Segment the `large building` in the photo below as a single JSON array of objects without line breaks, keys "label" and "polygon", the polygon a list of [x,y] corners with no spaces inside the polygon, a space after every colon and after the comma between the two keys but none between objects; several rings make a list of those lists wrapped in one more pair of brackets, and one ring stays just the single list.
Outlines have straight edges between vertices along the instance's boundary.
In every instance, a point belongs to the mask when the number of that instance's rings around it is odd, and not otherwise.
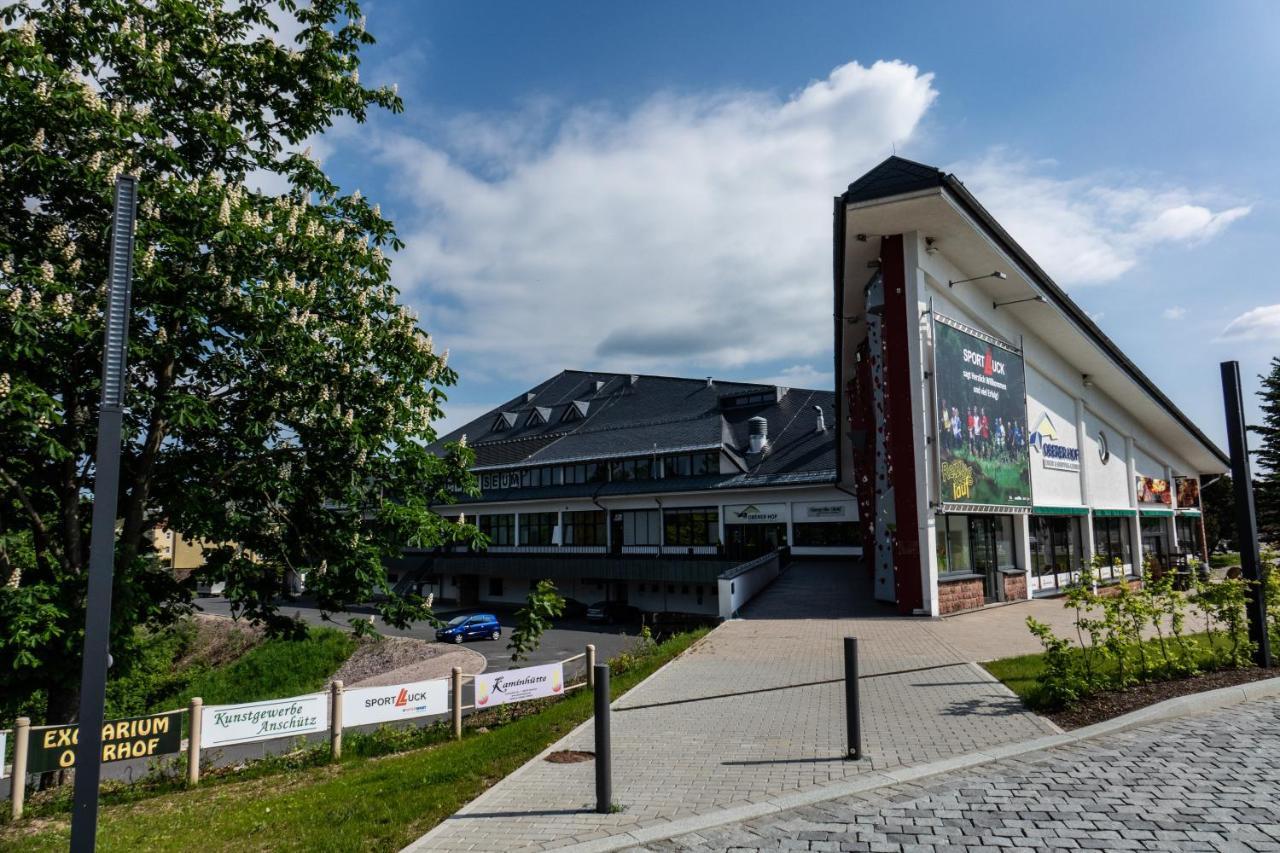
[{"label": "large building", "polygon": [[1145,569],[1177,572],[1205,551],[1198,496],[1201,476],[1218,476],[1230,467],[1224,454],[1089,319],[952,175],[894,156],[856,181],[835,201],[834,356],[837,393],[705,380],[565,371],[441,440],[467,439],[476,452],[481,495],[438,510],[476,522],[491,542],[486,552],[411,555],[397,571],[424,592],[462,603],[520,601],[537,579],[551,578],[573,598],[622,600],[646,610],[722,614],[735,610],[743,587],[724,583],[744,561],[785,543],[794,555],[840,559],[867,582],[853,585],[904,613],[930,616],[1059,592],[1088,565],[1099,563],[1103,582],[1126,583]]},{"label": "large building", "polygon": [[1200,476],[1218,476],[1230,467],[1225,456],[1045,273],[953,175],[894,156],[849,186],[835,204],[835,308],[836,374],[842,402],[839,484],[856,491],[870,529],[866,540],[876,596],[907,613],[935,614],[1060,590],[1098,555],[1105,581],[1139,576],[1144,567],[1175,572],[1188,556],[1204,553],[1199,500]]},{"label": "large building", "polygon": [[465,435],[476,456],[475,473],[482,493],[438,511],[476,523],[491,543],[484,554],[454,552],[420,557],[431,562],[413,571],[424,592],[461,603],[521,601],[539,578],[553,579],[564,594],[588,603],[602,599],[623,601],[644,610],[717,614],[717,579],[725,570],[784,544],[796,555],[854,558],[861,554],[854,495],[836,488],[835,396],[832,392],[663,376],[564,371],[441,439],[450,443]]}]

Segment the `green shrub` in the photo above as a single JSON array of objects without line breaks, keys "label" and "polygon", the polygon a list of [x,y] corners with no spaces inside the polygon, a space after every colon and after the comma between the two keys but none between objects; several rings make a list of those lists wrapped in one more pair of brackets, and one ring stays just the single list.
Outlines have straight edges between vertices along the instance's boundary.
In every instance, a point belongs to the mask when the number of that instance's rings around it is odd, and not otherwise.
[{"label": "green shrub", "polygon": [[1041,643],[1044,648],[1043,661],[1044,666],[1038,681],[1041,702],[1050,707],[1057,708],[1069,706],[1090,690],[1089,682],[1080,671],[1078,663],[1081,656],[1072,652],[1070,642],[1053,634],[1051,627],[1029,616],[1025,620],[1029,630]]}]

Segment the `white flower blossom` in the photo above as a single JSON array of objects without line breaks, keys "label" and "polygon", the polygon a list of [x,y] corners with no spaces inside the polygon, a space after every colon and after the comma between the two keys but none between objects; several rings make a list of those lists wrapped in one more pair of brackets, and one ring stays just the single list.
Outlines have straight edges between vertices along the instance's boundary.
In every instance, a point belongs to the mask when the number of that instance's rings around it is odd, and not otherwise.
[{"label": "white flower blossom", "polygon": [[7,276],[12,276],[15,268],[12,256],[6,256],[0,263],[0,272]]},{"label": "white flower blossom", "polygon": [[23,305],[23,291],[19,288],[15,288],[9,292],[5,302],[6,306],[10,312],[15,312]]},{"label": "white flower blossom", "polygon": [[154,266],[156,259],[156,251],[154,245],[148,245],[144,251],[139,257],[139,267],[143,272],[151,270]]},{"label": "white flower blossom", "polygon": [[51,308],[52,312],[59,317],[65,319],[71,316],[73,308],[73,296],[69,293],[60,293],[54,299]]},{"label": "white flower blossom", "polygon": [[32,147],[37,151],[45,151],[46,135],[44,128],[39,128],[36,133],[32,141]]},{"label": "white flower blossom", "polygon": [[51,284],[54,278],[54,269],[52,263],[45,261],[40,264],[40,275],[39,277],[42,283]]},{"label": "white flower blossom", "polygon": [[19,30],[19,41],[23,44],[29,46],[35,45],[36,41],[36,29],[35,24],[32,20],[28,19]]},{"label": "white flower blossom", "polygon": [[351,195],[351,201],[354,203],[358,203],[362,198],[362,193],[358,187]]},{"label": "white flower blossom", "polygon": [[73,277],[78,276],[81,271],[82,264],[80,258],[73,258],[68,266],[68,273]]},{"label": "white flower blossom", "polygon": [[356,68],[352,70],[350,77],[351,82],[355,85],[359,85],[359,70],[360,69]]},{"label": "white flower blossom", "polygon": [[11,379],[9,373],[0,374],[0,399],[6,398],[11,391]]},{"label": "white flower blossom", "polygon": [[221,202],[218,215],[218,223],[225,226],[230,224],[230,203],[228,199],[224,197]]}]

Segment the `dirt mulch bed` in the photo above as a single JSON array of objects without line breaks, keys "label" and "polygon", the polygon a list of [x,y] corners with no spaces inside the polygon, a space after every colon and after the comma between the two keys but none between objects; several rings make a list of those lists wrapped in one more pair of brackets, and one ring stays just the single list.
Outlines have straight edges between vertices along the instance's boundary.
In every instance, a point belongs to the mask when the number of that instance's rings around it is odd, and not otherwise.
[{"label": "dirt mulch bed", "polygon": [[560,750],[547,755],[545,760],[551,763],[579,763],[594,760],[596,754],[590,751]]},{"label": "dirt mulch bed", "polygon": [[1065,730],[1075,729],[1113,718],[1168,699],[1280,676],[1280,668],[1265,669],[1252,667],[1243,669],[1220,670],[1189,678],[1155,682],[1139,685],[1120,691],[1109,691],[1086,698],[1069,709],[1045,714],[1055,723]]}]

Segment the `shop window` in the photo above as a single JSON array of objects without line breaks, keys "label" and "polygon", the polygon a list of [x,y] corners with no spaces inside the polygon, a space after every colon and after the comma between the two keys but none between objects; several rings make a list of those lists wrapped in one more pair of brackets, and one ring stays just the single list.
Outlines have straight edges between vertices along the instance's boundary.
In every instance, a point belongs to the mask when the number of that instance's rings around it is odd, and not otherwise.
[{"label": "shop window", "polygon": [[[1130,541],[1131,519],[1126,517],[1095,517],[1093,523],[1095,554],[1103,559],[1103,564],[1099,571],[1099,580],[1109,580],[1122,577],[1132,566],[1132,555]],[[1113,567],[1118,560],[1120,568]]]},{"label": "shop window", "polygon": [[567,545],[594,546],[602,546],[606,544],[605,520],[605,511],[597,510],[593,511],[580,511],[564,512],[563,517],[563,537],[562,544]]},{"label": "shop window", "polygon": [[702,546],[719,544],[719,507],[703,507],[705,508],[671,509],[664,511],[664,544],[671,546]]},{"label": "shop window", "polygon": [[478,518],[477,525],[480,530],[488,539],[490,546],[511,546],[515,544],[515,514],[501,514],[499,515],[483,515]]},{"label": "shop window", "polygon": [[491,597],[501,597],[503,594],[503,579],[499,577],[491,577],[488,582],[488,595]]},{"label": "shop window", "polygon": [[1036,516],[1030,518],[1030,543],[1032,567],[1032,584],[1035,591],[1061,589],[1076,579],[1084,566],[1084,556],[1081,517]]},{"label": "shop window", "polygon": [[796,522],[792,524],[793,536],[793,544],[798,547],[858,547],[862,544],[857,522],[847,521],[845,522]]},{"label": "shop window", "polygon": [[1201,518],[1193,516],[1179,516],[1176,520],[1176,532],[1179,551],[1185,556],[1190,556],[1203,559],[1203,546],[1201,532]]},{"label": "shop window", "polygon": [[553,544],[554,533],[558,520],[557,513],[529,513],[521,515],[519,529],[521,546],[547,546]]}]

